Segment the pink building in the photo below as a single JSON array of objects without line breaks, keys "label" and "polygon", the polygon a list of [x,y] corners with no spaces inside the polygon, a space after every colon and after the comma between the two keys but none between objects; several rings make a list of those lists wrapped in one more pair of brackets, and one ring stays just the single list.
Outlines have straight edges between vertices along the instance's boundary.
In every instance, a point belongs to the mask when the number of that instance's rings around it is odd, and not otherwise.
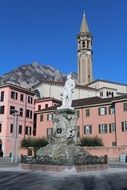
[{"label": "pink building", "polygon": [[58,100],[54,98],[46,97],[48,98],[44,98],[36,100],[35,101],[35,109],[36,125],[36,136],[41,138],[42,137],[46,137],[47,139],[47,133],[51,135],[52,133],[53,128],[52,127],[53,123],[52,122],[53,116],[53,112],[52,108],[56,109],[59,104],[60,106],[61,101]]},{"label": "pink building", "polygon": [[[25,137],[30,137],[35,138],[42,137],[46,137],[50,136],[53,132],[53,118],[56,107],[61,105],[61,101],[54,98],[47,97],[39,99],[35,99],[34,94],[32,91],[10,84],[0,86],[0,151],[2,150],[5,156],[9,156],[12,151],[12,142],[14,138],[14,113],[16,110],[18,114],[17,119],[18,139],[18,143],[19,149],[21,140]],[[90,153],[96,153],[100,155],[105,153],[110,152],[110,157],[114,155],[118,156],[121,152],[121,150],[126,153],[127,147],[127,96],[116,96],[118,97],[107,98],[93,97],[75,100],[73,102],[73,106],[77,112],[78,116],[77,124],[79,128],[79,133],[81,138],[86,137],[92,137],[97,136],[101,138],[103,142],[105,147],[100,149],[96,149],[89,148]]]},{"label": "pink building", "polygon": [[14,85],[8,84],[7,84],[5,85],[0,86],[0,152],[2,149],[4,157],[5,156],[9,156],[12,151],[12,141],[14,137],[14,131],[17,129],[14,129],[14,112],[17,112],[17,126],[19,143],[18,144],[20,148],[20,142],[23,137],[26,137],[33,136],[34,133],[33,128],[34,108],[34,93],[31,91]]},{"label": "pink building", "polygon": [[[78,117],[78,122],[77,124],[79,128],[79,133],[81,138],[86,137],[92,137],[97,136],[103,140],[104,146],[109,147],[125,145],[127,145],[127,96],[121,96],[117,97],[116,97],[101,99],[103,98],[98,97],[94,97],[76,100],[73,101],[73,106],[78,113],[79,119]],[[36,131],[36,135],[39,137],[47,137],[51,135],[53,131],[52,127],[53,123],[52,122],[54,111],[56,110],[56,106],[52,102],[52,106],[36,111],[37,116]],[[47,102],[45,101],[45,104],[49,103]]]}]

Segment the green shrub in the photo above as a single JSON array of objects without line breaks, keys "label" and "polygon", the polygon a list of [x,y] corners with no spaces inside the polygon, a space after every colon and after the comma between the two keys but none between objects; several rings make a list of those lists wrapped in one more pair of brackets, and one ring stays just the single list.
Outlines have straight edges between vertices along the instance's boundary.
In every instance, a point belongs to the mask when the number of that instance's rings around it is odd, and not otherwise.
[{"label": "green shrub", "polygon": [[21,147],[26,148],[33,147],[34,151],[34,156],[36,156],[36,151],[40,148],[45,146],[49,143],[48,142],[45,138],[34,138],[36,139],[32,138],[26,138],[22,139],[21,143]]},{"label": "green shrub", "polygon": [[81,139],[81,145],[79,146],[103,146],[103,143],[101,138],[98,138],[97,136],[95,137],[85,137]]}]

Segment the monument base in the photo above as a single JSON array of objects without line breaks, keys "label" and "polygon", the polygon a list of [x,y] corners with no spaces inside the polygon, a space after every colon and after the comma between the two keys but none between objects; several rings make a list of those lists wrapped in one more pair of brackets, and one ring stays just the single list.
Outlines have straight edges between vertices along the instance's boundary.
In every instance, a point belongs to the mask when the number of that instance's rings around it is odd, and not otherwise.
[{"label": "monument base", "polygon": [[84,148],[79,146],[80,145],[80,141],[78,132],[77,121],[78,117],[75,111],[76,110],[66,108],[57,110],[53,121],[53,134],[49,139],[49,143],[48,145],[44,147],[39,149],[36,154],[38,156],[29,158],[28,156],[24,156],[21,161],[22,163],[21,167],[28,167],[30,169],[35,168],[39,170],[48,171],[62,171],[65,169],[73,168],[77,171],[79,172],[84,171],[89,171],[99,170],[107,168],[107,156],[102,156],[100,157],[89,154]]},{"label": "monument base", "polygon": [[104,164],[88,165],[72,166],[68,166],[52,165],[48,165],[32,164],[27,164],[21,163],[19,167],[23,169],[38,171],[54,172],[62,172],[70,174],[74,174],[80,172],[98,171],[106,170],[110,167],[109,166],[108,164]]}]

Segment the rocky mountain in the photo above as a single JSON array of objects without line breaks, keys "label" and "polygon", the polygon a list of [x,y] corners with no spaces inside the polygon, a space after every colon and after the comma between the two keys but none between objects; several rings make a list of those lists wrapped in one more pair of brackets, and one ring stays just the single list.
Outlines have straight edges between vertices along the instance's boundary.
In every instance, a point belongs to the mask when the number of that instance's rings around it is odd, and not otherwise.
[{"label": "rocky mountain", "polygon": [[31,88],[31,86],[32,86],[43,80],[60,81],[61,81],[65,80],[66,76],[63,72],[62,74],[59,70],[57,70],[50,66],[46,65],[39,64],[36,62],[34,62],[34,63],[21,66],[16,69],[12,70],[12,71],[5,74],[1,76],[0,77],[0,84],[4,84],[9,83],[24,87],[25,88]]}]

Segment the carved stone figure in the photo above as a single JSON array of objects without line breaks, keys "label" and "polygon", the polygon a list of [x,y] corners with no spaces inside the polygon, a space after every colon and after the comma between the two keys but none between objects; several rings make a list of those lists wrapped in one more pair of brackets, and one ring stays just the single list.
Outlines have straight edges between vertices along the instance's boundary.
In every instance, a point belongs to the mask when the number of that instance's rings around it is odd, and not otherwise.
[{"label": "carved stone figure", "polygon": [[67,114],[65,110],[58,110],[55,115],[55,116],[53,120],[53,135],[50,139],[50,143],[58,143],[63,142],[61,143],[69,144],[73,143],[76,144],[80,144],[79,136],[78,136],[77,119],[77,114],[72,110],[68,110],[68,112]]},{"label": "carved stone figure", "polygon": [[64,90],[63,94],[62,105],[59,109],[68,108],[73,108],[71,107],[72,103],[72,93],[74,92],[75,84],[74,80],[71,74],[70,73],[67,77],[67,79],[65,83]]}]

